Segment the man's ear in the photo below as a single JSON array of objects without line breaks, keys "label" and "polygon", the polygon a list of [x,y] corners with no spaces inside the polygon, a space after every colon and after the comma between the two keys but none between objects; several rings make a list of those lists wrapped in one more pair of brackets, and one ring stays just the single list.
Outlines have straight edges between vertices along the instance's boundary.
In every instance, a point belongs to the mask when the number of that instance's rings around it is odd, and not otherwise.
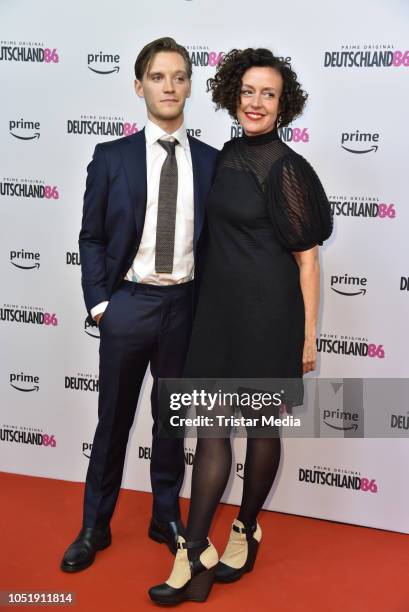
[{"label": "man's ear", "polygon": [[190,79],[189,80],[189,86],[188,93],[186,97],[189,98],[190,98],[191,94],[191,89],[192,83]]},{"label": "man's ear", "polygon": [[135,91],[137,96],[141,98],[144,98],[144,94],[142,82],[138,79],[135,79],[134,84]]}]

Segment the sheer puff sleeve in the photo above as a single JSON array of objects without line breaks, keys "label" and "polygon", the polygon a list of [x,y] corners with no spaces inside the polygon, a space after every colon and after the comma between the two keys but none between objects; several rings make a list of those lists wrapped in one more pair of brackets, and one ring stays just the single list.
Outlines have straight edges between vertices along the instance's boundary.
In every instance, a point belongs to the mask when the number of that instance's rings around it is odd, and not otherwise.
[{"label": "sheer puff sleeve", "polygon": [[307,250],[318,244],[320,245],[332,234],[333,222],[331,209],[321,182],[311,165],[302,156],[295,154],[285,155],[274,164],[268,176],[268,209],[280,244],[289,251],[300,251]]}]

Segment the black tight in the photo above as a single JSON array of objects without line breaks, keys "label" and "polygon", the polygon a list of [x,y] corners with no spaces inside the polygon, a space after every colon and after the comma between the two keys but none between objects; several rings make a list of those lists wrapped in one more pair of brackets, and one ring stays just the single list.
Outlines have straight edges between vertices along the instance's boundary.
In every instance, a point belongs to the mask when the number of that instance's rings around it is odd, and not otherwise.
[{"label": "black tight", "polygon": [[[195,541],[205,539],[209,533],[211,522],[230,475],[232,459],[231,443],[230,438],[198,438],[193,470],[190,508],[187,529],[187,541]],[[274,481],[279,466],[281,453],[281,443],[280,438],[248,438],[244,471],[243,494],[238,518],[246,527],[254,524]],[[195,558],[204,548],[198,550],[189,549],[189,558]]]},{"label": "black tight", "polygon": [[273,484],[279,466],[281,454],[281,443],[280,438],[249,438],[247,441],[246,459],[244,469],[244,476],[242,500],[239,513],[237,518],[246,526],[250,526],[254,524]]},{"label": "black tight", "polygon": [[192,477],[191,497],[187,530],[187,541],[201,540],[207,537],[214,514],[228,481],[231,469],[232,455],[230,438],[198,438],[195,455]]}]

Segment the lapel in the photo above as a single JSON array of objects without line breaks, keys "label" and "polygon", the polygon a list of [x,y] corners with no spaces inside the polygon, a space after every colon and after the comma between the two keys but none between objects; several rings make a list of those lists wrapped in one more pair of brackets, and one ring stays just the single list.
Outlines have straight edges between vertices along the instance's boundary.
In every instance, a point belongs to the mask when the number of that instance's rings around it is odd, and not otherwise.
[{"label": "lapel", "polygon": [[200,235],[203,224],[204,216],[204,212],[203,208],[204,204],[202,179],[205,174],[202,169],[202,157],[200,153],[200,144],[188,135],[189,142],[192,161],[194,196],[194,247],[196,247],[198,239]]},{"label": "lapel", "polygon": [[142,130],[124,140],[124,142],[121,153],[128,183],[133,199],[137,234],[141,237],[145,219],[147,195],[147,179],[146,156],[146,145],[144,127]]}]

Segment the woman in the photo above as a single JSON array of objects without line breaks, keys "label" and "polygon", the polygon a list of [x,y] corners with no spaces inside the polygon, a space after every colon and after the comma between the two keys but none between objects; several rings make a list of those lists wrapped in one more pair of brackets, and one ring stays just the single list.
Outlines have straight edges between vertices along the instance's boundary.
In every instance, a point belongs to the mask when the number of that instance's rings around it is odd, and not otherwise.
[{"label": "woman", "polygon": [[[332,219],[328,202],[319,179],[307,161],[279,139],[277,128],[287,125],[302,112],[307,98],[290,66],[265,49],[232,50],[219,66],[212,82],[212,97],[218,108],[224,108],[243,126],[243,136],[226,143],[219,156],[215,178],[208,201],[208,244],[200,296],[185,371],[186,378],[299,378],[316,367],[316,327],[319,303],[319,268],[318,247],[332,232]],[[229,478],[232,457],[230,438],[198,437],[192,479],[191,503],[185,539],[179,535],[178,549],[172,573],[167,581],[150,589],[150,597],[157,603],[179,603],[186,600],[205,601],[214,581],[233,582],[252,569],[261,537],[257,516],[271,488],[279,465],[281,448],[279,437],[252,438],[248,435],[242,501],[221,561],[207,536],[213,516]],[[285,402],[296,406],[303,400],[296,394]]]}]

